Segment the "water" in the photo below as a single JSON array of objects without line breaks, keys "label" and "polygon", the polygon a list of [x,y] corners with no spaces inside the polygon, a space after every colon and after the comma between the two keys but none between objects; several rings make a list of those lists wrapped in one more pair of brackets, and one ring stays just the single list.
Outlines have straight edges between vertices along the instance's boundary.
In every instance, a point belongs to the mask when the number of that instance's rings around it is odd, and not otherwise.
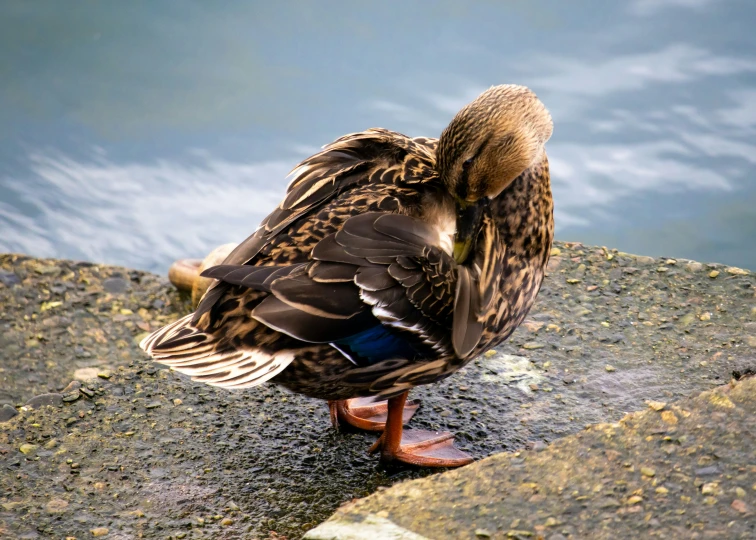
[{"label": "water", "polygon": [[540,0],[457,2],[241,2],[77,2],[6,0],[0,4],[0,251],[101,261],[162,272],[177,257],[202,256],[217,244],[244,239],[280,198],[286,185],[285,176],[295,163],[342,134],[378,125],[413,135],[437,135],[462,105],[493,83],[514,82],[531,86],[552,111],[556,131],[547,148],[552,162],[558,238],[610,246],[637,253],[682,257],[756,268],[756,40],[752,29],[756,8],[752,0],[635,0],[624,2]]}]

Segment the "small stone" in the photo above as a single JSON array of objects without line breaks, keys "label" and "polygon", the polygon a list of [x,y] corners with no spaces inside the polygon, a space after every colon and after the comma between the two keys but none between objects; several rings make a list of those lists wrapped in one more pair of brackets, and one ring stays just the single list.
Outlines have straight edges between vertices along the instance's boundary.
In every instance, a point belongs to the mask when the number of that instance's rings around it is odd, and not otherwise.
[{"label": "small stone", "polygon": [[184,402],[179,398],[175,398],[174,400],[173,398],[173,404],[176,406],[180,405]]},{"label": "small stone", "polygon": [[581,283],[582,280],[581,279],[571,278],[572,279],[568,279],[565,281],[569,284],[576,284]]},{"label": "small stone", "polygon": [[492,349],[487,351],[484,354],[485,357],[491,357],[496,355],[496,351]]},{"label": "small stone", "polygon": [[742,276],[751,274],[748,270],[747,270],[736,267],[728,267],[724,270],[728,273],[734,275],[742,275]]},{"label": "small stone", "polygon": [[533,532],[526,530],[522,530],[512,529],[514,530],[509,530],[507,533],[507,537],[511,538],[524,537],[531,537],[533,536]]},{"label": "small stone", "polygon": [[40,311],[43,312],[53,309],[62,305],[62,301],[52,301],[48,302],[43,302],[40,306]]},{"label": "small stone", "polygon": [[651,468],[647,467],[641,467],[640,471],[643,476],[650,477],[654,477],[655,475],[655,470]]},{"label": "small stone", "polygon": [[89,398],[93,398],[94,394],[95,395],[94,391],[86,387],[84,387],[80,389],[80,392],[87,396]]},{"label": "small stone", "polygon": [[[612,497],[602,497],[597,503],[598,508],[604,509],[621,507],[623,505],[619,501]],[[580,497],[577,499],[584,499],[588,497]]]},{"label": "small stone", "polygon": [[52,265],[39,265],[35,267],[35,272],[42,275],[49,275],[56,274],[60,272],[60,267]]},{"label": "small stone", "polygon": [[555,247],[554,246],[551,250],[550,255],[553,256],[557,256],[561,255],[561,251],[559,248]]},{"label": "small stone", "polygon": [[20,444],[19,451],[22,452],[24,455],[28,455],[34,453],[38,447],[38,445],[29,443],[25,443],[21,445]]},{"label": "small stone", "polygon": [[16,416],[18,412],[15,408],[8,404],[3,404],[0,408],[0,422],[5,422]]},{"label": "small stone", "polygon": [[612,372],[616,372],[616,368],[614,366],[607,364],[605,367],[605,369],[606,371],[611,373]]},{"label": "small stone", "polygon": [[661,414],[662,421],[668,424],[673,425],[677,424],[678,423],[678,419],[676,415],[671,411],[662,411]]},{"label": "small stone", "polygon": [[94,536],[96,537],[105,536],[109,533],[109,529],[105,527],[98,527],[96,528],[90,529],[90,533]]},{"label": "small stone", "polygon": [[649,400],[650,401],[646,401],[647,405],[653,410],[658,412],[663,410],[666,406],[667,404],[664,402]]},{"label": "small stone", "polygon": [[81,384],[79,381],[73,380],[62,390],[61,389],[60,393],[65,395],[66,394],[72,392],[81,388]]},{"label": "small stone", "polygon": [[481,538],[489,538],[491,537],[491,533],[486,529],[480,528],[476,529],[475,530],[475,536]]},{"label": "small stone", "polygon": [[523,348],[527,350],[534,350],[544,348],[545,346],[544,344],[536,342],[527,342],[521,346]]},{"label": "small stone", "polygon": [[133,311],[130,309],[126,308],[122,308],[121,310],[120,308],[120,314],[126,316],[133,315]]},{"label": "small stone", "polygon": [[629,505],[633,505],[638,504],[643,501],[643,497],[638,495],[633,495],[627,499],[627,504]]},{"label": "small stone", "polygon": [[80,390],[76,390],[63,395],[62,400],[65,402],[72,402],[78,400],[81,396]]},{"label": "small stone", "polygon": [[44,448],[48,450],[50,450],[54,448],[58,445],[58,440],[54,438],[48,441],[48,442],[44,444]]},{"label": "small stone", "polygon": [[716,270],[712,270],[708,275],[709,277],[713,279],[717,277],[720,273],[720,272]]},{"label": "small stone", "polygon": [[45,508],[48,513],[54,514],[59,513],[63,513],[69,505],[69,503],[63,499],[53,498],[47,504]]},{"label": "small stone", "polygon": [[234,521],[233,519],[226,517],[227,518],[223,518],[220,522],[220,525],[224,526],[228,526],[233,525]]},{"label": "small stone", "polygon": [[679,319],[679,323],[681,326],[686,327],[693,323],[695,319],[695,315],[692,313],[688,313]]},{"label": "small stone", "polygon": [[536,333],[544,326],[544,323],[542,322],[530,320],[527,320],[522,323],[521,327],[527,329],[529,332]]},{"label": "small stone", "polygon": [[21,279],[14,273],[0,270],[0,282],[7,287],[11,287],[16,284],[21,283]]},{"label": "small stone", "polygon": [[[136,326],[146,334],[150,333],[151,328],[148,322],[144,321],[136,321]],[[142,341],[140,340],[134,340],[138,343]]]},{"label": "small stone", "polygon": [[666,487],[662,486],[660,486],[655,489],[655,492],[660,495],[666,495],[669,491]]},{"label": "small stone", "polygon": [[706,483],[702,485],[701,490],[702,495],[716,495],[718,492],[718,482],[709,482],[711,483]]},{"label": "small stone", "polygon": [[705,312],[699,316],[699,319],[702,321],[709,321],[711,318],[711,314],[707,312]]},{"label": "small stone", "polygon": [[161,406],[161,403],[158,401],[154,401],[145,405],[145,408],[148,409],[153,409],[157,408]]},{"label": "small stone", "polygon": [[698,262],[691,262],[686,265],[686,268],[688,271],[695,272],[699,271],[703,269],[703,264],[702,264]]},{"label": "small stone", "polygon": [[653,257],[647,256],[637,256],[636,259],[637,263],[647,265],[653,264],[655,263],[655,259]]},{"label": "small stone", "polygon": [[742,499],[746,497],[746,491],[741,487],[737,487],[736,486],[735,491],[737,497]]},{"label": "small stone", "polygon": [[664,267],[659,267],[655,270],[659,273],[664,273],[668,271],[668,268]]},{"label": "small stone", "polygon": [[125,280],[121,278],[108,278],[103,281],[103,288],[108,292],[116,294],[125,292],[129,287],[129,283]]},{"label": "small stone", "polygon": [[30,408],[38,408],[46,406],[62,406],[63,400],[63,395],[58,393],[50,393],[46,394],[42,394],[34,397],[27,401],[24,405]]},{"label": "small stone", "polygon": [[748,512],[748,507],[744,501],[739,499],[735,499],[731,504],[731,507],[738,512],[744,514]]},{"label": "small stone", "polygon": [[102,370],[104,371],[100,371],[97,373],[97,377],[104,379],[109,379],[112,377],[112,373],[108,370]]}]

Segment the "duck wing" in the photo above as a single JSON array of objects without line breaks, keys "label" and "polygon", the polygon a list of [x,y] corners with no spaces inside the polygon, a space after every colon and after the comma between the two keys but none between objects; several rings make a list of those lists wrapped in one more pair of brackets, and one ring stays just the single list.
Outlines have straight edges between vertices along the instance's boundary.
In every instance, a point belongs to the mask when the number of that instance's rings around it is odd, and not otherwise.
[{"label": "duck wing", "polygon": [[[432,139],[413,139],[381,128],[341,137],[295,168],[285,199],[263,222],[256,232],[236,248],[225,261],[225,265],[243,267],[210,288],[194,313],[156,331],[141,342],[142,348],[158,361],[210,385],[240,388],[253,386],[268,380],[285,369],[298,354],[328,355],[333,349],[294,339],[250,317],[250,311],[271,295],[270,284],[278,278],[298,271],[297,264],[309,261],[312,248],[326,236],[337,231],[349,217],[373,210],[403,211],[405,205],[418,206],[421,194],[415,185],[438,179],[433,167],[436,141]],[[352,325],[363,325],[370,312],[350,319]]]},{"label": "duck wing", "polygon": [[[263,249],[287,236],[292,225],[315,212],[341,194],[360,185],[400,184],[409,186],[433,180],[437,176],[430,164],[434,163],[437,140],[422,138],[413,139],[392,131],[374,127],[363,132],[346,135],[325,146],[322,151],[308,158],[295,167],[290,174],[292,178],[284,198],[277,208],[264,219],[256,231],[233,250],[223,263],[231,265],[242,265],[266,263],[258,260]],[[220,301],[228,290],[228,286],[217,282],[209,288],[195,312],[192,322],[195,324]],[[299,243],[297,251],[303,259],[322,236],[314,238],[312,243]]]},{"label": "duck wing", "polygon": [[347,220],[339,231],[324,238],[313,249],[310,262],[272,268],[268,270],[241,265],[223,265],[207,269],[202,275],[232,285],[244,286],[271,293],[250,312],[253,318],[269,327],[301,341],[312,343],[331,343],[358,365],[412,351],[426,358],[453,355],[459,358],[466,358],[479,342],[483,329],[481,317],[492,295],[481,286],[478,271],[459,265],[440,247],[441,239],[438,231],[426,222],[401,214],[369,212]]}]

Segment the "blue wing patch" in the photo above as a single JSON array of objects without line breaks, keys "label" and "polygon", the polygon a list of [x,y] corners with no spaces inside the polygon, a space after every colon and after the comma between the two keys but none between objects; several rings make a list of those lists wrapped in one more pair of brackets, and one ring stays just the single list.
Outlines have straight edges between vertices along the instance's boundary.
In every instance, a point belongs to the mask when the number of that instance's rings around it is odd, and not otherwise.
[{"label": "blue wing patch", "polygon": [[413,359],[419,356],[419,352],[400,336],[395,335],[387,328],[379,324],[355,335],[332,342],[331,345],[338,350],[353,363],[359,366],[370,365],[387,359],[398,358]]}]

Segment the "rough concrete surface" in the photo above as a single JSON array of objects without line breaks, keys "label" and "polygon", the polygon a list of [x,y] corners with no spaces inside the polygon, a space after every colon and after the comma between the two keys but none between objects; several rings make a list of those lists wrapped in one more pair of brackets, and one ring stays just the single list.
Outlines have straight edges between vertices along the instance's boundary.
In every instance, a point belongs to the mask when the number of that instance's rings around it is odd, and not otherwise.
[{"label": "rough concrete surface", "polygon": [[648,411],[631,413],[617,423],[599,424],[557,441],[545,449],[498,454],[458,470],[403,483],[341,508],[330,520],[307,533],[308,540],[368,540],[372,538],[453,538],[457,539],[508,538],[560,539],[567,538],[683,538],[756,539],[756,379],[751,378],[671,404],[651,403]]},{"label": "rough concrete surface", "polygon": [[[0,537],[24,538],[105,535],[109,538],[298,538],[331,515],[342,504],[402,480],[427,476],[436,471],[405,469],[382,471],[365,451],[376,435],[332,431],[325,404],[267,386],[239,393],[199,385],[147,361],[136,345],[141,336],[186,312],[189,303],[158,276],[116,267],[6,255],[0,257]],[[557,243],[548,277],[529,319],[505,345],[471,363],[465,370],[441,383],[412,391],[423,403],[411,426],[457,432],[457,445],[480,459],[498,452],[546,448],[553,440],[581,431],[588,424],[617,422],[626,412],[647,408],[646,400],[669,403],[724,383],[756,366],[756,278],[749,271],[686,261],[633,256],[606,249]]]}]

